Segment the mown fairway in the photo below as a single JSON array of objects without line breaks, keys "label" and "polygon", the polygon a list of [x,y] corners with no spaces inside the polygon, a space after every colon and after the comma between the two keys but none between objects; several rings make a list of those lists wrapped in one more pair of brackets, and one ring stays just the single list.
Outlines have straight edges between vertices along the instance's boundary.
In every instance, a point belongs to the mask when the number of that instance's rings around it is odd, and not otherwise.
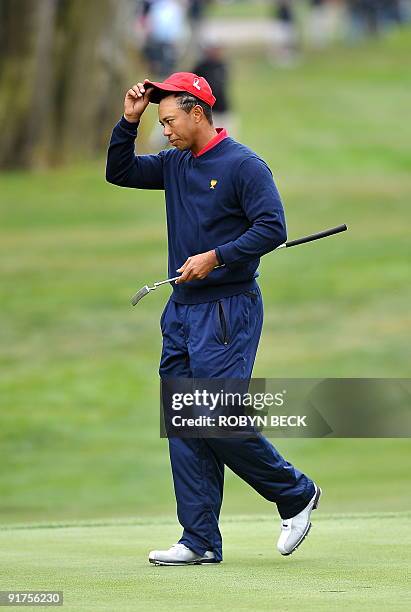
[{"label": "mown fairway", "polygon": [[[201,595],[201,609],[302,609],[332,609],[350,604],[352,609],[403,609],[404,540],[409,532],[408,514],[382,514],[410,509],[409,440],[282,440],[277,446],[290,460],[313,476],[326,491],[308,546],[287,561],[272,551],[278,527],[254,515],[267,515],[270,506],[229,473],[224,501],[226,564],[217,568],[189,568],[182,583],[181,572],[145,567],[147,550],[171,544],[178,536],[166,443],[159,439],[157,367],[160,349],[159,317],[168,295],[166,287],[149,296],[133,310],[128,299],[143,284],[166,277],[166,231],[162,193],[123,190],[104,183],[104,160],[93,165],[35,174],[12,173],[0,176],[1,217],[0,258],[2,270],[0,376],[1,420],[0,523],[137,517],[129,524],[1,531],[4,588],[65,587],[68,609],[93,609],[92,598],[98,598],[98,609],[115,609],[115,596],[121,597],[121,609],[165,609],[193,607],[194,596]],[[264,257],[259,281],[265,298],[265,327],[254,373],[261,377],[409,377],[410,368],[410,249],[409,244],[411,177],[410,73],[405,58],[411,42],[411,32],[405,31],[358,48],[327,50],[291,71],[277,71],[254,56],[235,58],[233,79],[240,124],[238,138],[260,153],[270,164],[285,202],[290,238],[346,222],[350,231],[341,236]],[[239,514],[253,515],[238,524],[233,517]],[[335,512],[356,514],[353,519],[333,516]]]},{"label": "mown fairway", "polygon": [[155,544],[174,541],[179,534],[175,524],[165,519],[132,520],[120,522],[74,524],[0,530],[0,559],[5,561],[0,580],[0,588],[52,589],[64,591],[64,611],[107,610],[131,611],[153,609],[162,612],[173,610],[259,610],[301,611],[358,610],[374,611],[388,609],[394,612],[409,610],[411,600],[406,578],[409,562],[410,537],[406,536],[410,515],[406,513],[366,513],[359,515],[314,515],[314,525],[309,537],[302,547],[290,557],[283,558],[273,548],[279,525],[269,516],[240,516],[236,520],[222,521],[226,550],[224,562],[216,566],[157,567],[147,564],[147,551]]}]

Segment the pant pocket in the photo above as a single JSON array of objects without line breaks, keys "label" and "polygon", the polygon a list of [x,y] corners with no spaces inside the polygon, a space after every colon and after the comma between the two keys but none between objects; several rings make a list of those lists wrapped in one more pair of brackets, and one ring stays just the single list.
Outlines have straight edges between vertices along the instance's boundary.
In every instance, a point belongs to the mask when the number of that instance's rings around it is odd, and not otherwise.
[{"label": "pant pocket", "polygon": [[251,297],[254,302],[257,302],[259,295],[258,290],[249,290],[244,292],[247,296]]},{"label": "pant pocket", "polygon": [[222,300],[218,300],[218,315],[221,334],[221,340],[224,345],[229,345],[229,335],[228,322],[224,305]]}]

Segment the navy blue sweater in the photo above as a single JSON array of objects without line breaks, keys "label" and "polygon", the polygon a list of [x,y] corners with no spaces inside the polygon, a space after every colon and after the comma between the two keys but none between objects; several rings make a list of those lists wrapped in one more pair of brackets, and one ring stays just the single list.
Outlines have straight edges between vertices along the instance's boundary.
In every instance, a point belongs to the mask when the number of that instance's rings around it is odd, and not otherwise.
[{"label": "navy blue sweater", "polygon": [[160,189],[165,191],[168,231],[169,277],[177,276],[176,270],[191,256],[215,249],[219,259],[225,266],[212,271],[205,279],[192,281],[178,285],[173,284],[172,298],[178,303],[191,304],[212,301],[255,288],[259,258],[286,241],[286,228],[284,212],[280,197],[267,164],[250,149],[228,137],[197,157],[188,150],[168,149],[154,155],[135,155],[135,142],[138,124],[130,123],[123,117],[114,128],[108,151],[106,174],[107,181],[119,186],[143,189]]}]

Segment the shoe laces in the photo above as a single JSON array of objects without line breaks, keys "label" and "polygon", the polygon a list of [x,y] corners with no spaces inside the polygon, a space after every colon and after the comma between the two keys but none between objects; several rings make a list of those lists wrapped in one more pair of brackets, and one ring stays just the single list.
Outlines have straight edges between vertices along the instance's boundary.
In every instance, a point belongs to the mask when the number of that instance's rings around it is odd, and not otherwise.
[{"label": "shoe laces", "polygon": [[174,549],[187,549],[189,548],[184,545],[185,544],[179,543],[174,544],[171,548]]}]

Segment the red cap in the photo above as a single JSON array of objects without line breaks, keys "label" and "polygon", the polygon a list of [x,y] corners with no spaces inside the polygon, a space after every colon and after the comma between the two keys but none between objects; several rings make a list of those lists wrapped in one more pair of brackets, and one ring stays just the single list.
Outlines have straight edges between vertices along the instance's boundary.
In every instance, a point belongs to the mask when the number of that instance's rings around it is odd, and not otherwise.
[{"label": "red cap", "polygon": [[212,107],[216,100],[208,83],[205,78],[199,76],[193,73],[185,72],[178,72],[171,75],[163,82],[152,82],[146,79],[143,85],[152,87],[156,90],[150,94],[150,102],[157,103],[165,96],[160,92],[187,92],[193,95]]}]

